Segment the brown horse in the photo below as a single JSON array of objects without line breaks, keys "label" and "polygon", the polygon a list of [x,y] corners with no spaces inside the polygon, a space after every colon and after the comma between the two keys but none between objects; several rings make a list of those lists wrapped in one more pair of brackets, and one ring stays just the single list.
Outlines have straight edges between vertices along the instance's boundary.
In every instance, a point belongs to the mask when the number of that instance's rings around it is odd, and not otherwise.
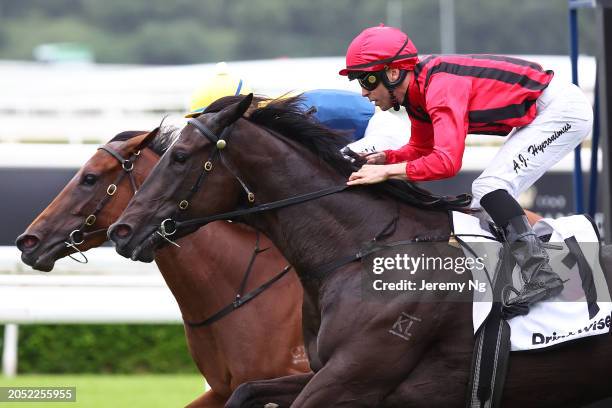
[{"label": "brown horse", "polygon": [[[186,323],[185,331],[192,358],[212,389],[193,402],[193,406],[222,407],[234,389],[243,382],[306,372],[309,368],[303,351],[301,329],[301,307],[302,291],[295,273],[291,272],[277,281],[247,305],[205,327],[194,327]],[[141,185],[170,141],[166,133],[150,132],[125,132],[118,135],[94,155],[80,170],[62,191],[17,240],[23,262],[38,270],[51,271],[56,260],[75,251],[64,243],[72,240],[82,252],[106,242],[106,229],[121,213],[133,195],[133,187]],[[181,248],[170,246],[159,250],[154,260],[177,301],[185,322],[201,322],[232,303],[240,287],[257,240],[256,233],[250,228],[236,223],[218,222],[198,230],[188,238],[179,241]],[[263,251],[256,257],[243,294],[251,291],[278,274],[288,263],[265,236],[261,235],[259,245]],[[89,217],[89,225],[83,221],[93,213],[96,219]],[[134,168],[128,175],[125,170]]]},{"label": "brown horse", "polygon": [[[346,141],[305,118],[295,107],[295,101],[279,102],[251,111],[248,120],[242,117],[252,103],[252,97],[222,99],[184,128],[178,140],[162,158],[136,196],[108,233],[121,254],[146,259],[162,242],[156,232],[183,236],[196,226],[220,218],[238,219],[265,232],[296,268],[304,287],[304,337],[314,374],[288,377],[242,385],[234,394],[227,407],[259,407],[269,402],[285,407],[464,407],[474,342],[470,302],[457,302],[455,291],[439,290],[427,300],[421,292],[413,296],[391,295],[382,302],[365,297],[363,290],[365,275],[357,261],[366,242],[441,241],[451,234],[444,201],[429,199],[413,187],[395,182],[373,187],[343,188],[354,167],[337,153]],[[574,406],[612,395],[612,339],[608,336],[598,336],[576,341],[544,353],[517,353],[512,356],[504,393],[504,407],[543,407]],[[468,283],[471,273],[458,274],[430,269],[431,282]],[[188,209],[180,218],[205,217],[199,220],[174,222],[176,204],[189,196]],[[462,257],[457,248],[437,243],[435,256]],[[409,333],[399,336],[395,331],[405,315],[412,320]],[[393,196],[402,195],[413,204],[400,203]],[[414,258],[419,253],[407,247]]]}]

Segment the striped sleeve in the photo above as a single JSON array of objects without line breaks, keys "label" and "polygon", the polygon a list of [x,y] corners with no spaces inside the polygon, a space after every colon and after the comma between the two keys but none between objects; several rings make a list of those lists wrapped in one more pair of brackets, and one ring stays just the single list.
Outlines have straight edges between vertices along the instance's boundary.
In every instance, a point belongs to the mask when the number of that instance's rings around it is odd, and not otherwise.
[{"label": "striped sleeve", "polygon": [[411,161],[428,154],[432,151],[434,141],[432,128],[430,123],[423,122],[411,117],[411,134],[409,142],[404,146],[396,150],[385,150],[386,158],[386,163],[389,164]]},{"label": "striped sleeve", "polygon": [[469,78],[447,78],[445,74],[439,73],[432,77],[427,88],[426,97],[426,109],[431,118],[433,127],[433,147],[430,153],[422,157],[408,162],[406,166],[406,174],[409,180],[420,181],[441,179],[451,177],[457,174],[461,167],[468,127],[468,109],[472,83]]}]

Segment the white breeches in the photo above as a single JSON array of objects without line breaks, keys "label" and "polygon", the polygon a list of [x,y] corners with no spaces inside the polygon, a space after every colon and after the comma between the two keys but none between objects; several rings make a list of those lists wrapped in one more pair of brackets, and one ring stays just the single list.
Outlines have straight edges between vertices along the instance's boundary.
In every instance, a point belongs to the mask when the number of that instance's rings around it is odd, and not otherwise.
[{"label": "white breeches", "polygon": [[490,164],[472,184],[473,201],[471,206],[479,209],[481,197],[494,190],[503,189],[516,198],[533,184],[551,167],[583,141],[592,130],[593,112],[591,105],[581,90],[574,85],[554,78],[536,102],[537,116],[530,124],[513,130]]}]

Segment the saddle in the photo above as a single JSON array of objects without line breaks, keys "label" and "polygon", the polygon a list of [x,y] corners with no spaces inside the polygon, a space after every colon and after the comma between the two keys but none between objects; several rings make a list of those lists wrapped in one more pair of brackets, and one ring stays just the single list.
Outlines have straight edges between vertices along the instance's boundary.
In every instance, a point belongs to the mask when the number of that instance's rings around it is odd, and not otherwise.
[{"label": "saddle", "polygon": [[490,282],[487,293],[474,292],[473,315],[474,330],[476,339],[467,402],[467,407],[495,407],[500,405],[510,351],[544,350],[562,343],[584,337],[609,333],[612,316],[612,305],[609,287],[600,263],[600,238],[597,228],[589,217],[583,215],[567,217],[555,220],[543,219],[534,226],[534,230],[543,242],[547,242],[551,266],[566,282],[564,291],[556,297],[534,305],[528,314],[508,319],[504,311],[505,296],[504,288],[508,286],[520,287],[520,271],[515,270],[515,264],[500,236],[479,219],[463,213],[452,212],[452,231],[467,257],[488,259],[483,270],[472,269],[473,279],[484,279]]}]

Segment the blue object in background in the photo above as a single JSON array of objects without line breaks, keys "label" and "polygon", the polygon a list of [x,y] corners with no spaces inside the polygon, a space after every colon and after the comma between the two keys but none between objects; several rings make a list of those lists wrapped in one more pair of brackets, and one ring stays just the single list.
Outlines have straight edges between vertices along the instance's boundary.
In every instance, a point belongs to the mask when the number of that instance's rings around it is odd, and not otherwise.
[{"label": "blue object in background", "polygon": [[335,130],[348,131],[354,141],[363,138],[367,125],[375,110],[374,105],[366,98],[357,93],[348,91],[328,89],[305,91],[302,95],[304,103],[304,110],[307,111],[313,107],[317,110],[312,114],[315,118],[326,126]]}]

